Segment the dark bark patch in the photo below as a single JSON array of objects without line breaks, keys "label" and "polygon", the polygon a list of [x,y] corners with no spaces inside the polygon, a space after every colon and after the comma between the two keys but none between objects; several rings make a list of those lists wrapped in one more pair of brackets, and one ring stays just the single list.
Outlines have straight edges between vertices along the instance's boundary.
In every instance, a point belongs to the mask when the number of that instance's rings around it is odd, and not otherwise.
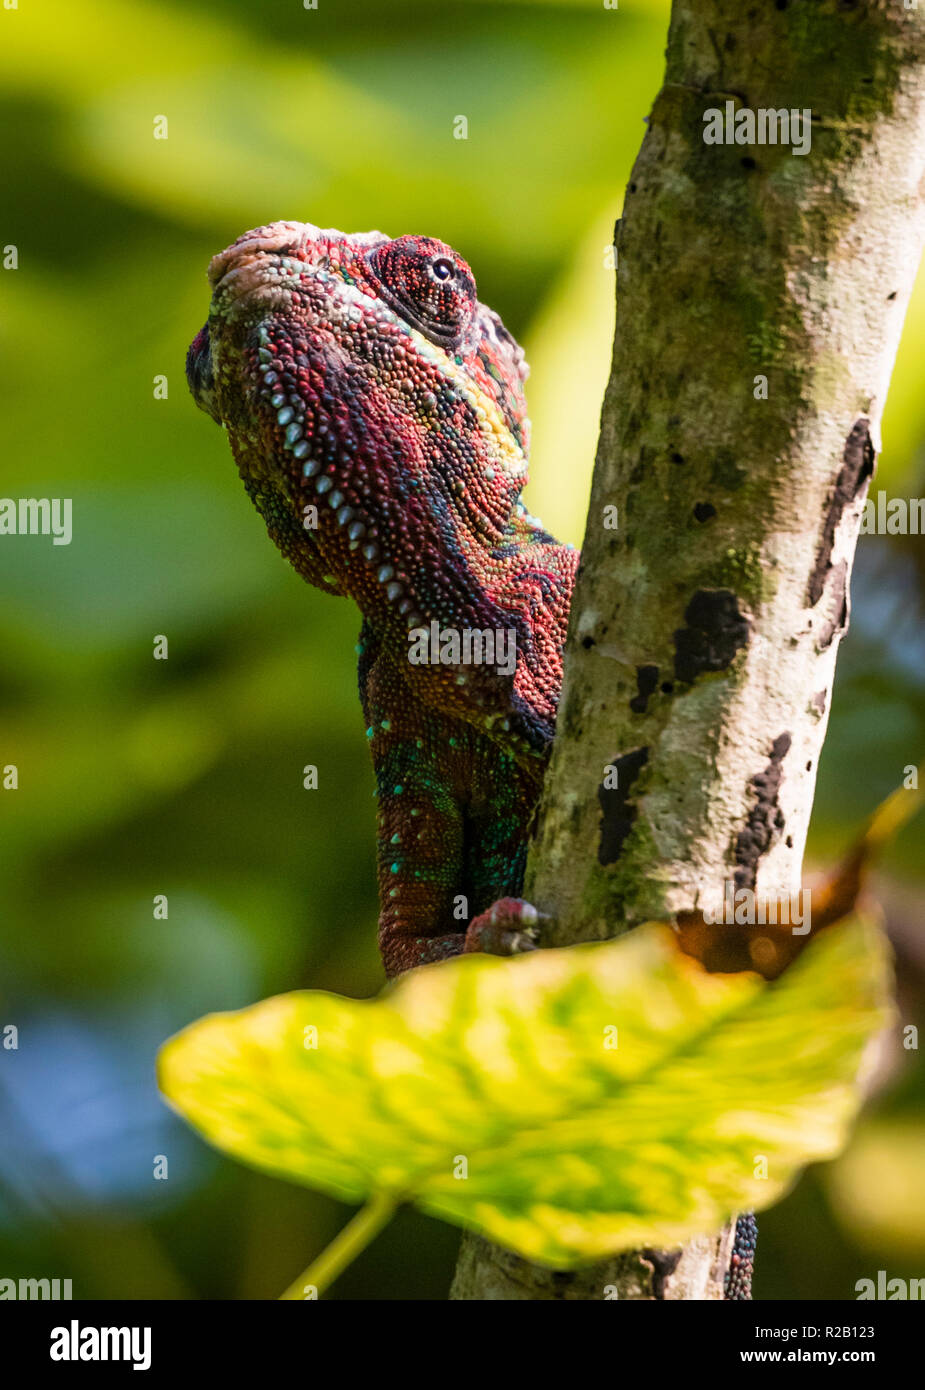
[{"label": "dark bark patch", "polygon": [[685,611],[686,627],[675,631],[675,674],[677,679],[690,683],[701,673],[727,669],[738,651],[747,644],[749,637],[749,623],[739,609],[737,596],[729,589],[697,590]]},{"label": "dark bark patch", "polygon": [[814,606],[822,596],[832,564],[831,556],[836,530],[846,507],[852,503],[874,473],[875,453],[869,430],[869,422],[862,417],[854,425],[847,439],[843,456],[843,463],[836,480],[833,493],[829,501],[817,555],[808,583],[808,597],[810,606]]},{"label": "dark bark patch", "polygon": [[716,516],[716,509],[711,503],[705,502],[699,502],[695,505],[693,513],[695,518],[698,522],[703,523],[711,519]]},{"label": "dark bark patch", "polygon": [[636,667],[637,687],[637,695],[629,701],[630,708],[634,713],[645,714],[649,698],[654,692],[658,682],[659,668],[655,665],[645,665]]},{"label": "dark bark patch", "polygon": [[720,490],[725,492],[734,491],[742,486],[746,478],[746,470],[737,463],[731,450],[727,448],[719,448],[711,461],[710,480]]},{"label": "dark bark patch", "polygon": [[770,761],[763,771],[753,777],[748,784],[754,800],[745,825],[738,835],[735,850],[736,871],[734,878],[736,888],[755,889],[758,862],[770,847],[775,836],[784,827],[784,818],[777,802],[783,775],[782,763],[793,742],[790,733],[785,731],[777,737],[772,746]]},{"label": "dark bark patch", "polygon": [[598,787],[598,797],[602,811],[598,857],[601,866],[616,862],[636,818],[637,808],[629,794],[635,781],[648,760],[649,750],[647,746],[614,759],[612,765],[617,771],[617,786],[613,788]]},{"label": "dark bark patch", "polygon": [[825,713],[827,697],[827,690],[823,689],[812,696],[810,702],[811,709],[820,716]]},{"label": "dark bark patch", "polygon": [[847,568],[847,561],[843,560],[833,569],[826,606],[827,613],[816,635],[816,647],[819,652],[824,651],[831,643],[835,635],[846,630],[848,621]]},{"label": "dark bark patch", "polygon": [[677,1268],[682,1253],[680,1249],[668,1251],[662,1251],[646,1248],[641,1251],[642,1258],[651,1265],[653,1270],[652,1287],[653,1300],[665,1300],[667,1281]]}]

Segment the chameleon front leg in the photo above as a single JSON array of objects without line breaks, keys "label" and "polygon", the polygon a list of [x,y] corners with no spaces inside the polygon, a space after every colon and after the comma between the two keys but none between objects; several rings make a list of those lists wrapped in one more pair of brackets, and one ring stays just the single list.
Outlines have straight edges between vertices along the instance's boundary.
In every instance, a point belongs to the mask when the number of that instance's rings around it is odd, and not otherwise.
[{"label": "chameleon front leg", "polygon": [[[380,898],[379,946],[389,978],[417,966],[471,951],[508,955],[536,947],[540,916],[531,905],[507,896],[497,901],[466,924],[474,897],[467,865],[471,831],[464,808],[445,781],[446,765],[423,755],[426,750],[398,742],[383,750],[377,766],[379,813],[377,866]],[[445,930],[455,920],[460,924],[457,931]]]},{"label": "chameleon front leg", "polygon": [[457,720],[417,719],[421,709],[409,701],[390,718],[374,720],[367,731],[371,739],[379,800],[377,862],[380,903],[379,940],[386,971],[390,977],[416,966],[465,952],[479,951],[507,955],[536,947],[540,915],[529,905],[509,895],[521,887],[525,849],[519,783],[509,784],[477,814],[470,803],[473,777],[480,786],[477,734]]},{"label": "chameleon front leg", "polygon": [[472,725],[423,701],[373,624],[365,622],[359,639],[359,684],[376,778],[378,803],[377,868],[380,902],[379,943],[387,976],[465,951],[482,950],[504,954],[528,946],[532,923],[524,923],[525,931],[511,935],[506,922],[488,912],[497,899],[519,891],[523,871],[525,824],[531,803],[513,758],[487,741]]},{"label": "chameleon front leg", "polygon": [[391,728],[376,733],[374,750],[378,803],[377,869],[380,901],[379,944],[387,976],[391,977],[413,967],[460,953],[465,947],[465,918],[454,933],[445,930],[454,920],[454,901],[460,891],[464,859],[463,815],[435,755],[424,739],[393,736]]},{"label": "chameleon front leg", "polygon": [[460,805],[450,786],[453,756],[452,733],[444,726],[448,721],[425,708],[405,680],[402,669],[392,657],[381,630],[365,619],[359,639],[359,688],[375,774],[378,803],[377,834],[377,872],[380,904],[379,946],[387,976],[391,977],[420,964],[462,951],[464,944],[464,923],[452,932],[454,890],[461,876],[463,856],[463,819]]},{"label": "chameleon front leg", "polygon": [[466,949],[508,955],[534,949],[539,945],[542,926],[549,919],[528,902],[519,897],[523,884],[529,827],[541,784],[541,763],[525,767],[517,763],[513,755],[484,736],[476,736],[472,776],[479,798],[469,809],[467,883],[471,892],[470,905],[474,913],[467,931]]}]

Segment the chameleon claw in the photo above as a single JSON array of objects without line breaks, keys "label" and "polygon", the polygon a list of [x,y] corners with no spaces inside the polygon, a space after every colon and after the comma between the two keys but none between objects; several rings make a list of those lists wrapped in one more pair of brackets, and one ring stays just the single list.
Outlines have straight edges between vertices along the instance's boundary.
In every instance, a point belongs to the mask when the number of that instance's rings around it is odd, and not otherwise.
[{"label": "chameleon claw", "polygon": [[540,913],[532,904],[520,899],[506,898],[498,901],[489,909],[472,920],[467,930],[464,951],[468,953],[477,951],[490,954],[509,956],[539,949],[542,943],[543,925],[553,920],[546,914]]}]

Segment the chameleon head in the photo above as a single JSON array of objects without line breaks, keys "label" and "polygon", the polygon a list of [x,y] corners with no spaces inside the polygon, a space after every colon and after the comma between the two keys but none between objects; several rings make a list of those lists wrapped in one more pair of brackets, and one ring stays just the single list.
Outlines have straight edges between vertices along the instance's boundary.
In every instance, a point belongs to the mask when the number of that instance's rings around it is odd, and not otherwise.
[{"label": "chameleon head", "polygon": [[522,352],[496,315],[478,301],[471,269],[448,245],[422,235],[389,239],[377,231],[349,236],[301,223],[278,222],[247,233],[213,259],[209,272],[213,295],[209,319],[188,350],[187,377],[196,402],[226,429],[242,476],[276,543],[307,580],[354,598],[367,615],[411,628],[431,618],[487,616],[486,560],[505,549],[505,534],[525,480],[529,429],[523,387],[527,372]]}]

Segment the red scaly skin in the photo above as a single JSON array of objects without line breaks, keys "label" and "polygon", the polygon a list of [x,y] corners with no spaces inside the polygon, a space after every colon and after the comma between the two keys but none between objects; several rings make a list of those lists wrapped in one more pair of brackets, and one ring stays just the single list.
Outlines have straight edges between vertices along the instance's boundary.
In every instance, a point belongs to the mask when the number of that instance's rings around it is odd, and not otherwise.
[{"label": "red scaly skin", "polygon": [[[209,320],[190,348],[186,371],[196,403],[226,428],[241,477],[276,546],[309,583],[354,600],[362,612],[359,677],[379,796],[380,946],[388,975],[464,950],[512,951],[533,945],[537,915],[519,899],[528,831],[538,800],[560,692],[563,646],[578,554],[546,533],[518,501],[526,479],[528,437],[522,352],[494,313],[478,302],[472,271],[450,247],[429,237],[343,234],[300,223],[277,223],[248,232],[213,260],[209,271],[213,294]],[[411,657],[412,641],[434,623],[439,634],[514,634],[516,661],[474,664],[463,649],[419,665]]]}]

